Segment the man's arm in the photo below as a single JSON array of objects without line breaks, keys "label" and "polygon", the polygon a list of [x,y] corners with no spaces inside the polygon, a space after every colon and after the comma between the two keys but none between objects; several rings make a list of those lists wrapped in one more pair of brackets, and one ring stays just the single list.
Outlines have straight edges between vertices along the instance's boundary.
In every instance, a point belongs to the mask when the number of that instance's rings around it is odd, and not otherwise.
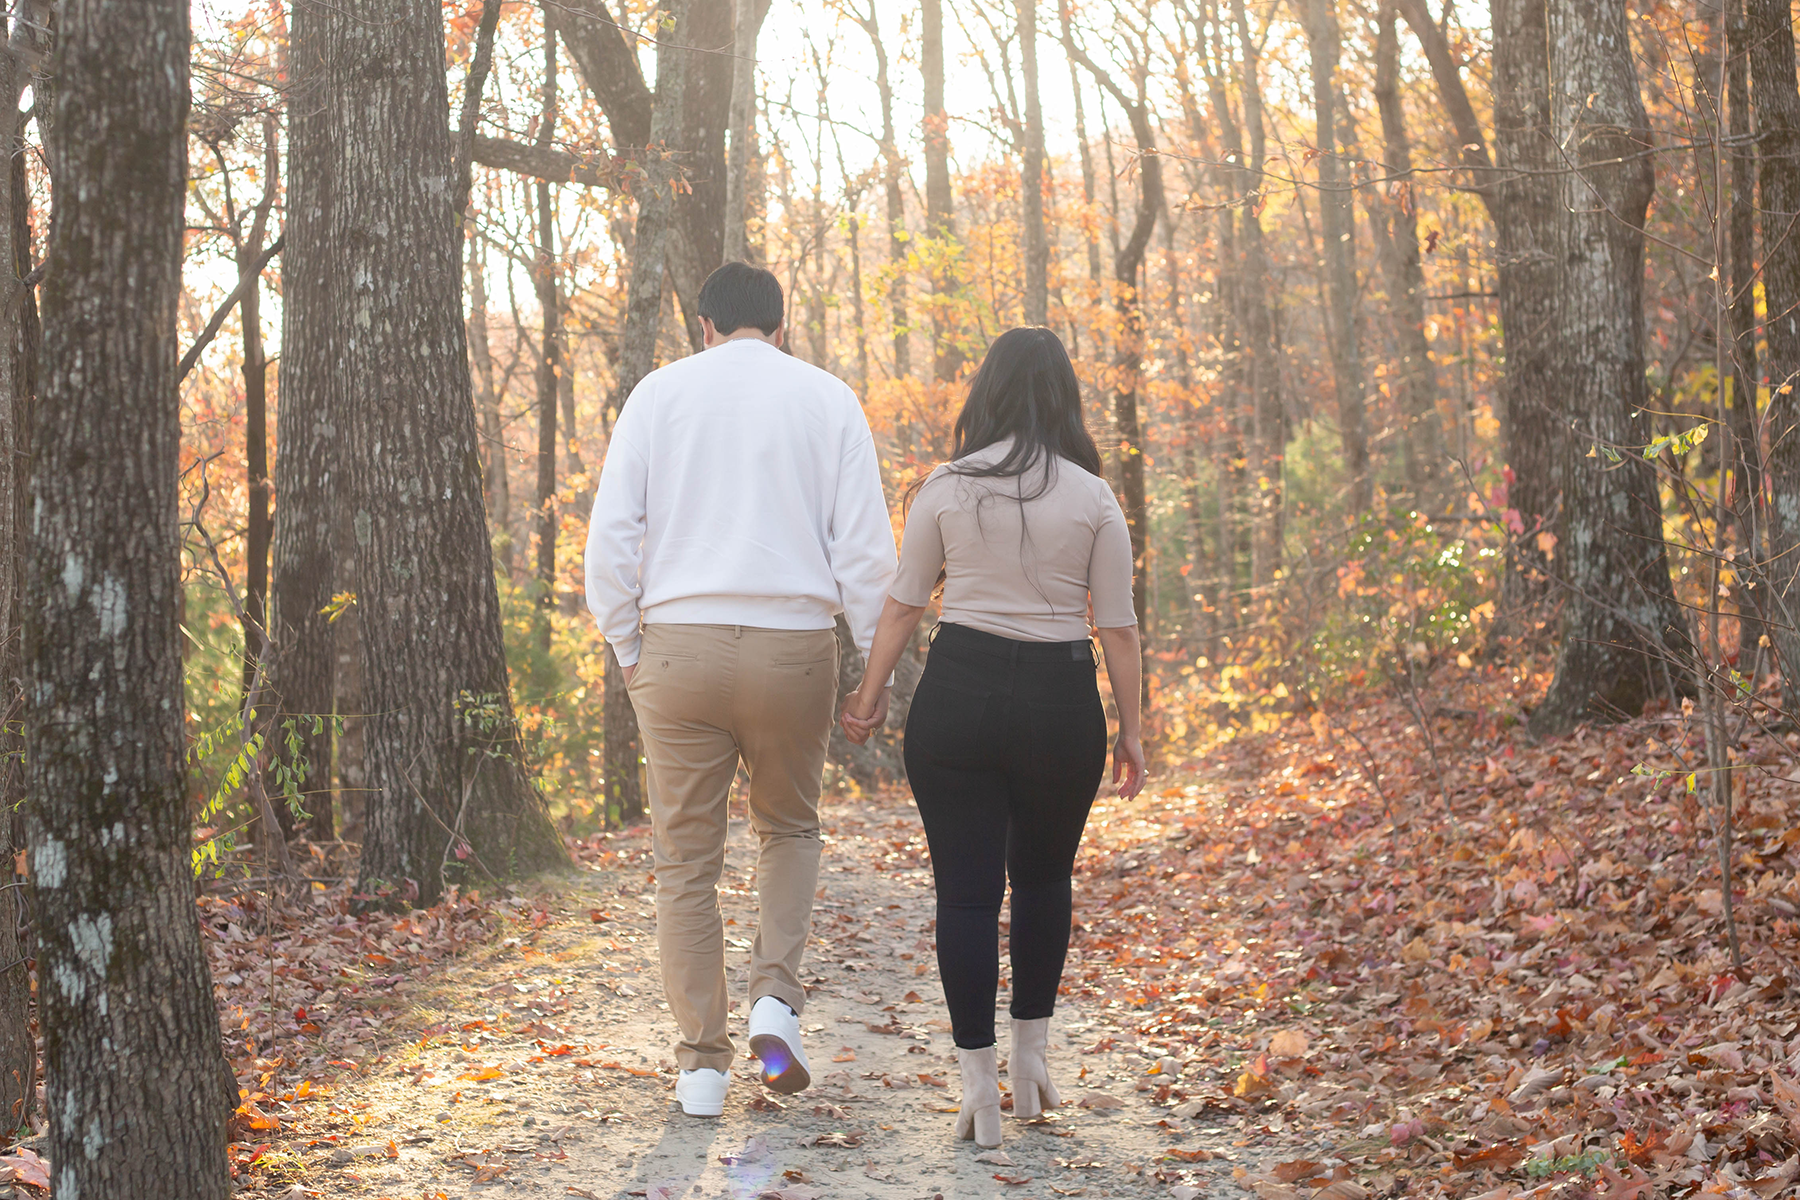
[{"label": "man's arm", "polygon": [[628,402],[616,423],[596,490],[585,554],[586,599],[589,609],[629,678],[640,654],[639,603],[642,593],[641,573],[643,544],[647,523],[647,461],[631,441],[627,415],[632,409]]},{"label": "man's arm", "polygon": [[847,621],[856,644],[867,662],[880,615],[895,573],[896,560],[891,521],[882,488],[874,441],[858,406],[855,424],[848,432],[849,441],[842,460],[830,531],[829,558]]}]

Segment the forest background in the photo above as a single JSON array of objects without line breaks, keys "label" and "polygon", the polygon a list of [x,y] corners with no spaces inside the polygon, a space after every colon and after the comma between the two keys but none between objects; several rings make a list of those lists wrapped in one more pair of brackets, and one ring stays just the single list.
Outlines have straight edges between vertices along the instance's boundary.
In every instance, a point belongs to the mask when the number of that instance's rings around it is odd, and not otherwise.
[{"label": "forest background", "polygon": [[[346,884],[345,913],[454,904],[465,887],[567,862],[572,841],[642,819],[641,760],[630,705],[581,601],[580,547],[609,428],[644,373],[700,347],[693,298],[708,270],[732,257],[768,264],[789,293],[789,350],[848,379],[866,404],[898,528],[907,486],[948,456],[963,384],[995,332],[1041,322],[1069,344],[1133,536],[1152,748],[1170,768],[1266,735],[1338,739],[1402,845],[1369,713],[1398,714],[1431,767],[1411,785],[1455,810],[1446,716],[1555,739],[1590,722],[1673,722],[1668,746],[1633,763],[1719,872],[1718,937],[1688,950],[1749,972],[1734,920],[1733,781],[1789,752],[1800,628],[1788,613],[1799,549],[1800,99],[1786,4],[1495,3],[1479,13],[1413,0],[809,3],[768,0],[207,3],[16,0],[0,71],[12,171],[0,194],[0,463],[0,558],[22,564],[0,590],[14,700],[17,889],[0,889],[0,1103],[29,1119],[38,1017],[53,1107],[97,1112],[112,1048],[163,1019],[146,1006],[108,1011],[109,986],[176,997],[182,1071],[224,1109],[234,1090],[210,1068],[205,963],[180,908],[192,873],[216,891]],[[835,743],[832,786],[850,794],[897,780],[896,733],[864,751]],[[71,1119],[50,1130],[61,1169],[109,1178]],[[133,639],[127,597],[169,600],[168,641]],[[186,226],[163,254],[149,193],[170,180]],[[129,321],[173,307],[178,347]],[[902,670],[896,728],[924,648]]]}]

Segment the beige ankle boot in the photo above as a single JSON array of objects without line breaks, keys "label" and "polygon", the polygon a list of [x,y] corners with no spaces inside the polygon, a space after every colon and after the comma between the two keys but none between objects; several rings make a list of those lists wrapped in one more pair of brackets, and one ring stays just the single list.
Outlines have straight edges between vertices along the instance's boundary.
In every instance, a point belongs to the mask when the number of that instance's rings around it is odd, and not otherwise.
[{"label": "beige ankle boot", "polygon": [[977,1050],[956,1049],[962,1080],[962,1099],[955,1127],[955,1135],[960,1140],[973,1140],[984,1149],[997,1148],[1001,1143],[1000,1096],[996,1052],[996,1047],[991,1046]]},{"label": "beige ankle boot", "polygon": [[1036,1119],[1045,1110],[1060,1107],[1060,1095],[1049,1079],[1047,1064],[1047,1038],[1049,1018],[1022,1020],[1012,1020],[1012,1036],[1008,1073],[1012,1091],[1014,1116],[1021,1119]]}]

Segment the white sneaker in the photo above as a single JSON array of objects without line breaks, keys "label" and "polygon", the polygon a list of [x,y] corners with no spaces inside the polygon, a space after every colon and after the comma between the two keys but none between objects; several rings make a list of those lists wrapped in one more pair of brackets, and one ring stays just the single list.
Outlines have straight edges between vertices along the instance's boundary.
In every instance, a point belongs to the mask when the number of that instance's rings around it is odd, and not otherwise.
[{"label": "white sneaker", "polygon": [[786,1003],[772,996],[763,996],[753,1004],[749,1020],[749,1052],[762,1062],[761,1081],[769,1090],[784,1094],[797,1093],[810,1085],[810,1070],[801,1042],[799,1018]]},{"label": "white sneaker", "polygon": [[676,1098],[684,1113],[691,1116],[706,1117],[722,1116],[723,1105],[730,1081],[730,1072],[701,1068],[681,1071],[676,1088]]}]

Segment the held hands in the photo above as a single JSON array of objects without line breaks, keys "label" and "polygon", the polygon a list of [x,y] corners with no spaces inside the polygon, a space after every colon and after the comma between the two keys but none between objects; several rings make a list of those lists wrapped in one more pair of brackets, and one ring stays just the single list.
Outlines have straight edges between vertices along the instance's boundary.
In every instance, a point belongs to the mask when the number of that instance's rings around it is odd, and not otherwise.
[{"label": "held hands", "polygon": [[1113,761],[1112,781],[1120,798],[1127,799],[1135,797],[1142,789],[1146,776],[1145,758],[1139,739],[1121,733],[1115,743]]},{"label": "held hands", "polygon": [[869,685],[865,686],[847,698],[839,721],[847,737],[853,744],[864,745],[875,729],[885,724],[888,709],[889,689],[883,685],[871,696]]}]

